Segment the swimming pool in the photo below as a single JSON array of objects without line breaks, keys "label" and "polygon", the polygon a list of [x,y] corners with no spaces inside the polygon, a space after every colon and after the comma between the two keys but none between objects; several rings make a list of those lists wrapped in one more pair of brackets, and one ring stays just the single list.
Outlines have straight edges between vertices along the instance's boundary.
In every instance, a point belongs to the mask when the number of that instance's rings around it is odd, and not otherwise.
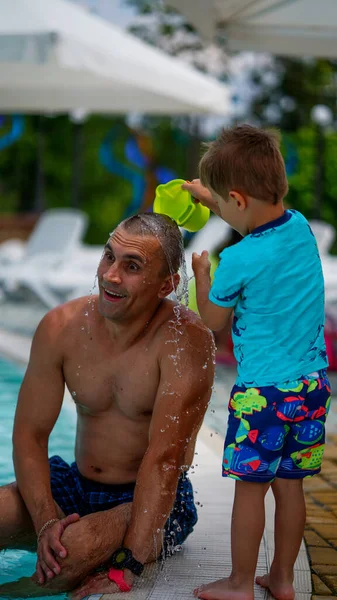
[{"label": "swimming pool", "polygon": [[[17,365],[0,357],[0,405],[1,409],[0,432],[0,486],[9,483],[15,479],[12,458],[12,444],[11,440],[14,416],[18,393],[24,373],[24,368]],[[58,420],[50,437],[49,448],[49,455],[61,454],[65,460],[70,462],[74,460],[74,446],[76,415],[72,407],[65,402],[63,406]],[[15,580],[23,576],[29,576],[35,571],[36,553],[16,550],[9,550],[0,553],[0,584]],[[65,598],[65,595],[61,594],[57,596],[48,596],[48,600]]]}]

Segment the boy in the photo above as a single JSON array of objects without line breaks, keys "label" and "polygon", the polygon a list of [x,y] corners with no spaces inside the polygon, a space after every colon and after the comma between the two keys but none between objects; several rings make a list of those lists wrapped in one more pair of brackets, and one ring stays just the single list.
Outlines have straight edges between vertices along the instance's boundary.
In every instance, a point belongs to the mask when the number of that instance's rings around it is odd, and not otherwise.
[{"label": "boy", "polygon": [[324,285],[320,260],[315,239],[305,218],[298,212],[284,209],[283,201],[288,189],[284,163],[275,134],[246,125],[223,131],[217,140],[210,144],[200,163],[200,179],[183,185],[198,200],[218,214],[243,236],[242,241],[222,251],[213,286],[210,281],[208,253],[194,254],[192,259],[196,282],[198,309],[205,324],[214,331],[224,327],[234,311],[232,332],[238,375],[229,403],[229,415],[223,460],[223,475],[236,479],[232,521],[232,571],[229,577],[195,589],[195,596],[209,600],[254,600],[253,586],[259,548],[265,524],[264,497],[271,484],[276,503],[275,526],[275,553],[269,574],[256,578],[256,582],[269,590],[277,600],[293,600],[295,595],[293,585],[293,569],[303,536],[305,521],[305,505],[302,479],[320,472],[325,436],[324,431],[330,398],[330,389],[325,370],[328,365],[324,340]]}]

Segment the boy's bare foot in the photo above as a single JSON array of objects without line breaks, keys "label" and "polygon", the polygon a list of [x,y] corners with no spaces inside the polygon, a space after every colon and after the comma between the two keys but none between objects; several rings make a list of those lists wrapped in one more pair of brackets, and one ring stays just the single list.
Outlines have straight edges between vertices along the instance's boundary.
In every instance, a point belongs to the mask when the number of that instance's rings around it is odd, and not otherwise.
[{"label": "boy's bare foot", "polygon": [[295,596],[295,591],[293,586],[291,582],[287,583],[283,581],[279,581],[275,578],[271,577],[269,573],[265,575],[256,577],[256,583],[262,587],[268,589],[276,600],[294,600]]},{"label": "boy's bare foot", "polygon": [[225,578],[199,587],[194,590],[194,597],[206,600],[253,600],[254,596],[253,589],[238,586],[233,583],[230,578]]}]

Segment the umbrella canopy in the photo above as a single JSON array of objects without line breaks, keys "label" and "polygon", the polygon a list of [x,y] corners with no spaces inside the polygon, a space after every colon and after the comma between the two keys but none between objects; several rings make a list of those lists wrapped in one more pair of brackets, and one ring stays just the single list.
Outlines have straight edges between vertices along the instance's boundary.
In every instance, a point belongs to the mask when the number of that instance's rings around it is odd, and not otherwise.
[{"label": "umbrella canopy", "polygon": [[230,111],[229,91],[226,87],[182,62],[147,44],[81,7],[64,0],[0,0],[0,112],[68,112],[79,107],[91,112],[112,113],[125,113],[131,111],[161,114],[186,113],[204,113],[224,114]]},{"label": "umbrella canopy", "polygon": [[167,0],[167,4],[173,7],[183,14],[191,24],[195,26],[206,40],[211,40],[217,32],[223,35],[230,50],[245,50],[261,52],[270,52],[281,55],[301,56],[305,55],[318,57],[337,58],[337,0],[177,0]]}]

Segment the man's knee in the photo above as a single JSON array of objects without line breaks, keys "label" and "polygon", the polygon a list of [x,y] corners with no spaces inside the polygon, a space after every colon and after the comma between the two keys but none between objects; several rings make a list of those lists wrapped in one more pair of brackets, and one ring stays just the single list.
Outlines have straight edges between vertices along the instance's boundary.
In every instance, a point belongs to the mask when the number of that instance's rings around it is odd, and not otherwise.
[{"label": "man's knee", "polygon": [[67,527],[62,536],[61,541],[67,551],[67,557],[63,559],[58,559],[61,569],[61,574],[55,578],[55,585],[58,579],[63,590],[71,590],[88,574],[108,561],[116,548],[122,544],[129,521],[130,523],[132,504],[123,504],[111,510],[96,513],[83,517],[77,522]]},{"label": "man's knee", "polygon": [[0,549],[11,547],[19,547],[31,549],[31,547],[36,542],[36,538],[32,521],[18,488],[17,483],[13,483],[0,487]]}]

